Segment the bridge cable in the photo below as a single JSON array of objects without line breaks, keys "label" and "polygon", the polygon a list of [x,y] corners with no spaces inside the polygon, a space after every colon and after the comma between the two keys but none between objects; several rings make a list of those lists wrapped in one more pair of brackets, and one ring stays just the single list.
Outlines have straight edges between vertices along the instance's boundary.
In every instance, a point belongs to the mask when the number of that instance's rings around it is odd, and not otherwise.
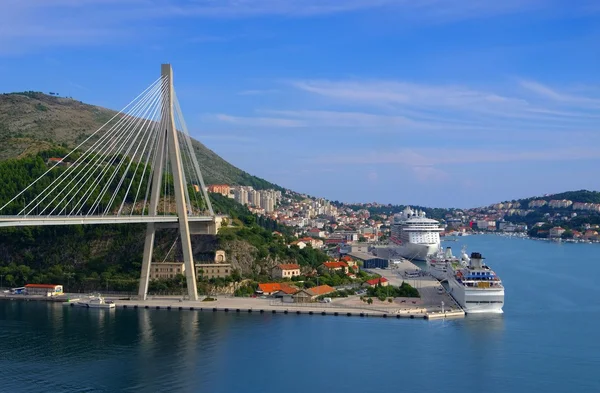
[{"label": "bridge cable", "polygon": [[[90,176],[92,183],[90,187],[85,192],[73,210],[76,215],[80,214],[86,203],[105,178],[111,167],[125,145],[128,136],[132,136],[128,132],[136,122],[143,114],[148,101],[152,99],[150,96],[144,103],[144,104],[135,115],[128,119],[127,123],[123,125],[117,137],[108,144],[106,151],[102,156],[101,165],[96,165],[96,167],[91,174],[95,176],[95,179]],[[87,216],[94,211],[96,207],[92,204],[87,212],[85,212]]]},{"label": "bridge cable", "polygon": [[[78,160],[87,158],[94,153],[94,147],[98,144],[105,143],[105,139],[107,139],[118,132],[118,126],[128,119],[129,112],[123,116],[110,130],[97,141],[70,166],[63,173],[41,192],[28,204],[23,209],[19,214],[23,213],[30,206],[41,196],[43,196],[34,207],[29,210],[25,215],[29,214],[39,206],[41,202],[45,200],[55,189],[67,179],[68,179],[71,174],[75,173],[75,168],[80,166],[76,164],[80,161]],[[143,99],[134,106],[130,113],[135,113],[139,107],[139,105],[153,92],[149,92]],[[80,169],[79,174],[89,165],[93,165],[93,162],[97,155],[97,153],[91,160]],[[67,191],[77,190],[74,187]],[[72,168],[73,170],[69,172]]]},{"label": "bridge cable", "polygon": [[[146,140],[143,147],[141,154],[146,150],[147,147],[152,135],[151,130],[152,119],[156,116],[162,100],[162,96],[164,92],[164,86],[163,86],[157,98],[160,100],[158,104],[154,106],[151,116],[146,120],[142,126],[145,129],[139,139],[139,142],[133,153],[123,174],[116,188],[119,191],[131,167],[131,165],[134,161],[140,147],[144,139]],[[141,155],[131,179],[131,181],[128,186],[121,205],[116,215],[120,215],[120,214],[125,203],[131,187],[135,180],[135,176],[141,160]],[[111,206],[114,201],[117,194],[113,194],[108,206]],[[106,215],[107,211],[103,214]]]},{"label": "bridge cable", "polygon": [[[128,135],[116,155],[115,153],[109,164],[113,165],[118,158],[120,158],[108,180],[105,184],[100,193],[94,202],[91,209],[92,212],[101,205],[103,199],[110,187],[115,177],[127,159],[129,153],[135,144],[142,129],[138,126],[145,121],[145,118],[150,110],[152,104],[160,94],[156,94],[152,99],[152,102],[145,109],[144,114],[134,122],[126,132]],[[107,210],[110,210],[110,200],[106,207]],[[115,188],[115,192],[118,193],[118,188]],[[138,131],[134,132],[136,128]],[[126,146],[127,148],[123,153]],[[105,216],[105,213],[101,214]]]},{"label": "bridge cable", "polygon": [[162,78],[159,78],[149,86],[141,93],[131,101],[122,109],[118,112],[110,119],[94,132],[90,135],[82,142],[73,149],[59,161],[41,175],[24,189],[7,202],[2,206],[0,207],[0,211],[2,210],[19,197],[35,184],[41,179],[64,161],[68,157],[76,151],[106,126],[113,121],[116,117],[120,115],[133,103],[140,97],[146,94],[146,92],[152,88]]},{"label": "bridge cable", "polygon": [[214,212],[202,175],[194,150],[189,132],[179,104],[175,90],[173,89],[174,100],[175,104],[176,111],[180,119],[187,144],[189,153],[192,160],[197,177],[200,182],[200,186],[205,199],[206,204],[209,210],[210,215],[214,217]]},{"label": "bridge cable", "polygon": [[[67,203],[58,214],[62,214],[68,207],[69,203],[77,196],[77,192],[81,189],[77,187],[83,179],[82,187],[91,180],[92,176],[87,176],[92,169],[97,168],[102,165],[98,165],[103,159],[104,156],[110,151],[110,147],[114,145],[117,141],[112,141],[114,143],[106,144],[105,148],[95,153],[95,157],[100,157],[95,160],[91,160],[86,167],[85,171],[84,173],[83,169],[79,172],[84,174],[81,177],[73,187],[69,191],[63,198],[59,203],[57,207],[69,196],[70,192],[75,191]],[[68,187],[71,182],[76,179],[74,179],[65,187]],[[52,214],[56,208],[49,213]],[[97,171],[92,171],[92,174],[96,172]]]},{"label": "bridge cable", "polygon": [[[150,157],[156,148],[159,140],[159,135],[160,123],[164,115],[164,111],[165,109],[163,100],[161,101],[160,108],[159,117],[154,119],[153,124],[153,128],[152,132],[153,136],[153,140],[149,147],[144,165],[142,174],[140,176],[140,181],[134,198],[132,208],[130,214],[132,216],[136,205],[140,190],[145,179],[145,173],[148,168],[149,161]],[[141,215],[145,214],[144,213],[146,201],[145,200],[141,210]],[[146,184],[148,189],[151,187],[151,177]],[[150,177],[152,173],[152,167],[150,171]],[[140,161],[141,163],[142,156],[140,156]],[[136,170],[137,173],[137,167]]]}]

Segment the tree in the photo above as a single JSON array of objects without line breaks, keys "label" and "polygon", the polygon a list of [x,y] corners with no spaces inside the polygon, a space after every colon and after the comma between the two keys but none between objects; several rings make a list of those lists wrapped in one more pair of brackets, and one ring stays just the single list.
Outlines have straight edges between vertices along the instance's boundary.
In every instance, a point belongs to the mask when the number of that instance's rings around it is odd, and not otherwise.
[{"label": "tree", "polygon": [[574,234],[572,230],[568,229],[561,235],[562,240],[563,239],[572,239],[574,236]]}]

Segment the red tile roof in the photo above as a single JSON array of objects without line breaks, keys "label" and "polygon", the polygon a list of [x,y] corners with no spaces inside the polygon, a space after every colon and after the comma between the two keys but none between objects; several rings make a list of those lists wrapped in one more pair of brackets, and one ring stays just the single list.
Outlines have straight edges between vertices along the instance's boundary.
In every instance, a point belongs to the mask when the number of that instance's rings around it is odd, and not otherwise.
[{"label": "red tile roof", "polygon": [[325,261],[324,266],[330,269],[334,269],[348,267],[348,265],[344,262],[326,262]]},{"label": "red tile roof", "polygon": [[280,290],[281,288],[281,284],[279,283],[261,283],[263,284],[259,284],[259,290],[266,293],[272,293]]},{"label": "red tile roof", "polygon": [[283,270],[293,270],[300,269],[300,265],[296,264],[279,264],[278,267]]},{"label": "red tile roof", "polygon": [[297,292],[298,288],[294,286],[284,283],[263,283],[259,285],[259,290],[265,293],[272,293],[282,291],[287,294],[292,294]]},{"label": "red tile roof", "polygon": [[378,277],[380,278],[370,279],[372,280],[367,280],[366,283],[370,285],[375,285],[379,283],[379,282],[383,283],[389,281],[384,277]]},{"label": "red tile roof", "polygon": [[335,289],[327,285],[323,285],[319,286],[308,289],[308,292],[314,296],[318,296],[327,294],[335,291]]},{"label": "red tile roof", "polygon": [[26,283],[25,288],[49,288],[54,289],[59,284],[27,284]]},{"label": "red tile roof", "polygon": [[345,256],[340,259],[342,261],[352,261],[352,258],[349,256]]},{"label": "red tile roof", "polygon": [[300,290],[297,287],[285,284],[282,284],[281,287],[280,291],[284,293],[289,295],[294,294]]}]

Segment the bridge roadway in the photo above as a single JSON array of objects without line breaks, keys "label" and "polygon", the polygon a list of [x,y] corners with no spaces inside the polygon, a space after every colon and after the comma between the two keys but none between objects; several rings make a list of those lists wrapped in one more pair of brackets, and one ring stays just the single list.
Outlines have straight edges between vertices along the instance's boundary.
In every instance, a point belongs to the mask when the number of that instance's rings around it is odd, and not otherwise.
[{"label": "bridge roadway", "polygon": [[[123,224],[146,223],[169,224],[178,222],[179,217],[175,215],[153,216],[94,216],[90,215],[88,216],[0,216],[0,227],[40,226],[55,225],[85,225],[108,224]],[[220,223],[221,217],[209,216],[188,216],[188,220],[190,224],[197,223]]]}]

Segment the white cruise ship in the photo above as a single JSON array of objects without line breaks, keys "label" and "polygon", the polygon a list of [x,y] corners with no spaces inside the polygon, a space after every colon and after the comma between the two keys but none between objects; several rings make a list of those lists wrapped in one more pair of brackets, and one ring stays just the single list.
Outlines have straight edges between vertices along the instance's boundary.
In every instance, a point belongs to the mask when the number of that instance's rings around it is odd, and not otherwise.
[{"label": "white cruise ship", "polygon": [[452,296],[460,305],[466,313],[503,313],[502,309],[504,304],[504,288],[501,280],[483,261],[481,254],[474,252],[466,262],[463,257],[463,263],[452,263],[448,276],[449,292]]},{"label": "white cruise ship", "polygon": [[402,257],[411,260],[425,260],[429,256],[437,253],[440,247],[440,238],[439,234],[443,231],[438,221],[426,218],[424,212],[418,210],[414,211],[408,207],[402,213],[394,216],[394,221],[392,225],[389,246],[390,250]]}]

